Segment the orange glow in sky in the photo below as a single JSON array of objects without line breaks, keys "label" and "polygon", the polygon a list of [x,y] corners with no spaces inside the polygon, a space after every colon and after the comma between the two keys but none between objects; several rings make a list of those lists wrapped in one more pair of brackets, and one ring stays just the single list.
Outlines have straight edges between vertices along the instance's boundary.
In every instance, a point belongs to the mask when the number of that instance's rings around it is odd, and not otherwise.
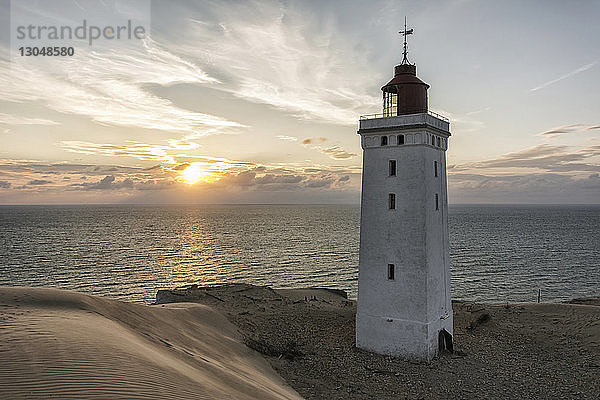
[{"label": "orange glow in sky", "polygon": [[218,180],[218,176],[214,172],[208,171],[197,164],[192,164],[181,172],[181,176],[183,181],[191,185],[200,182],[213,182]]}]

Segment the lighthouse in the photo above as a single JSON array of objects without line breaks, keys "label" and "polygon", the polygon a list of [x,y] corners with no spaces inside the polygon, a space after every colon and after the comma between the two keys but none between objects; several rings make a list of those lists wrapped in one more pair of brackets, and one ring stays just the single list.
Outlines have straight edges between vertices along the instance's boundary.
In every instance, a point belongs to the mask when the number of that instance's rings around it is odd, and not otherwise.
[{"label": "lighthouse", "polygon": [[428,85],[417,77],[415,65],[409,62],[405,37],[414,31],[405,27],[403,61],[394,68],[394,77],[382,87],[383,107],[382,114],[360,117],[358,130],[363,151],[358,296],[356,323],[356,346],[377,353],[417,360],[429,361],[443,350],[452,350],[453,318],[451,301],[448,232],[448,209],[445,153],[448,147],[450,132],[448,119],[428,110]]}]

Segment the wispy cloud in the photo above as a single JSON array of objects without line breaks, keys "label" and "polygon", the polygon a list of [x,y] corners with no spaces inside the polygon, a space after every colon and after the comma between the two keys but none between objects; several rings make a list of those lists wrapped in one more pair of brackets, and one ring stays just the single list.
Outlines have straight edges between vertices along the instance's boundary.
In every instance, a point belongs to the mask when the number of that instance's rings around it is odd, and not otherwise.
[{"label": "wispy cloud", "polygon": [[327,147],[329,148],[320,149],[321,152],[330,156],[335,159],[346,159],[351,158],[357,156],[357,154],[348,152],[340,146],[335,145],[337,146]]},{"label": "wispy cloud", "polygon": [[[2,100],[14,102],[37,101],[58,112],[86,116],[99,124],[136,127],[175,132],[185,132],[202,135],[214,129],[239,128],[241,124],[216,116],[187,110],[176,106],[170,101],[152,94],[147,88],[148,84],[168,85],[176,83],[196,83],[210,85],[218,83],[217,79],[211,77],[195,65],[165,50],[148,37],[141,46],[129,48],[125,52],[121,49],[107,50],[81,50],[76,57],[68,57],[60,62],[56,62],[50,67],[19,58],[9,61],[0,59],[0,83],[2,87]],[[38,90],[41,81],[44,85],[44,90]]]},{"label": "wispy cloud", "polygon": [[59,125],[58,122],[46,119],[37,118],[33,118],[8,114],[0,113],[0,124],[15,125]]},{"label": "wispy cloud", "polygon": [[571,77],[587,70],[595,66],[599,62],[594,60],[594,62],[584,65],[557,78],[546,82],[539,85],[535,87],[530,89],[530,91],[534,92],[547,87],[563,80]]},{"label": "wispy cloud", "polygon": [[113,156],[118,156],[133,157],[141,160],[154,161],[164,161],[172,164],[176,162],[173,155],[168,154],[168,149],[174,149],[168,146],[146,144],[133,141],[128,141],[122,145],[96,143],[81,141],[62,141],[62,146],[64,150],[71,152],[91,155],[92,154],[97,154]]},{"label": "wispy cloud", "polygon": [[537,136],[551,136],[553,137],[573,132],[589,131],[596,130],[600,129],[600,125],[595,125],[573,124],[565,125],[552,128],[551,129],[538,134]]},{"label": "wispy cloud", "polygon": [[299,138],[290,136],[282,135],[277,135],[276,138],[280,140],[289,141],[294,141],[294,142],[298,140],[298,139]]},{"label": "wispy cloud", "polygon": [[62,141],[61,146],[67,151],[80,154],[95,155],[103,155],[121,157],[130,157],[138,160],[159,162],[162,163],[145,171],[151,171],[159,169],[167,169],[171,171],[180,171],[188,167],[193,163],[198,167],[211,172],[220,173],[224,171],[232,169],[246,168],[256,165],[252,162],[236,161],[230,160],[226,158],[202,155],[188,155],[180,153],[181,147],[177,145],[156,145],[131,141],[127,141],[122,144],[107,144],[79,141]]},{"label": "wispy cloud", "polygon": [[[220,88],[244,99],[273,106],[302,118],[347,125],[354,124],[358,114],[378,104],[380,99],[367,91],[367,76],[373,77],[372,71],[361,70],[352,58],[356,55],[351,43],[344,42],[344,34],[336,31],[334,23],[320,24],[305,13],[299,13],[294,7],[268,1],[252,1],[236,4],[235,10],[229,4],[211,3],[211,14],[202,19],[190,18],[185,34],[190,40],[186,43],[172,43],[179,53],[192,55],[199,63],[203,61],[213,70],[224,76]],[[204,43],[200,49],[195,43]]]},{"label": "wispy cloud", "polygon": [[538,136],[557,135],[559,135],[572,132],[581,130],[585,126],[581,124],[572,124],[570,125],[565,125],[552,128],[551,129],[538,134]]}]

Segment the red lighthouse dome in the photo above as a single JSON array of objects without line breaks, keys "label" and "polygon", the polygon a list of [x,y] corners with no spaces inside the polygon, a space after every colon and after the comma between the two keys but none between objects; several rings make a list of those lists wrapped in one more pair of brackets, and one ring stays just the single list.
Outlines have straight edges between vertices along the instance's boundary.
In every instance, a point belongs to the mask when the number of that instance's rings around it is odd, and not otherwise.
[{"label": "red lighthouse dome", "polygon": [[413,29],[407,29],[405,20],[405,29],[399,33],[404,34],[404,44],[403,59],[400,65],[395,66],[394,73],[394,78],[382,87],[383,95],[383,111],[384,117],[422,113],[427,113],[428,109],[427,90],[430,87],[416,76],[416,66],[412,64],[408,61],[407,43],[406,39],[408,35],[413,34]]},{"label": "red lighthouse dome", "polygon": [[428,109],[427,89],[430,87],[416,76],[416,66],[406,63],[395,66],[394,78],[382,87],[384,104],[383,107],[384,116],[390,116],[422,113],[426,113]]}]

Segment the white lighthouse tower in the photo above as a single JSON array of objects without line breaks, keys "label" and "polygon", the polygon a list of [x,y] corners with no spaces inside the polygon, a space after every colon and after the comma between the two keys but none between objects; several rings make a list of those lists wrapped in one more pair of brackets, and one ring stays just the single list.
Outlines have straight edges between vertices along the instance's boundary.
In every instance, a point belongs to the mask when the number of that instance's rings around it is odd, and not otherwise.
[{"label": "white lighthouse tower", "polygon": [[450,135],[448,119],[427,110],[427,91],[429,86],[416,76],[416,67],[407,60],[406,35],[413,32],[404,28],[404,57],[402,63],[394,68],[394,78],[383,87],[383,114],[361,117],[359,123],[363,156],[358,297],[356,323],[356,346],[373,352],[412,359],[431,360],[442,349],[452,350],[453,317],[450,290],[450,276],[448,242],[448,209],[445,153]]}]

